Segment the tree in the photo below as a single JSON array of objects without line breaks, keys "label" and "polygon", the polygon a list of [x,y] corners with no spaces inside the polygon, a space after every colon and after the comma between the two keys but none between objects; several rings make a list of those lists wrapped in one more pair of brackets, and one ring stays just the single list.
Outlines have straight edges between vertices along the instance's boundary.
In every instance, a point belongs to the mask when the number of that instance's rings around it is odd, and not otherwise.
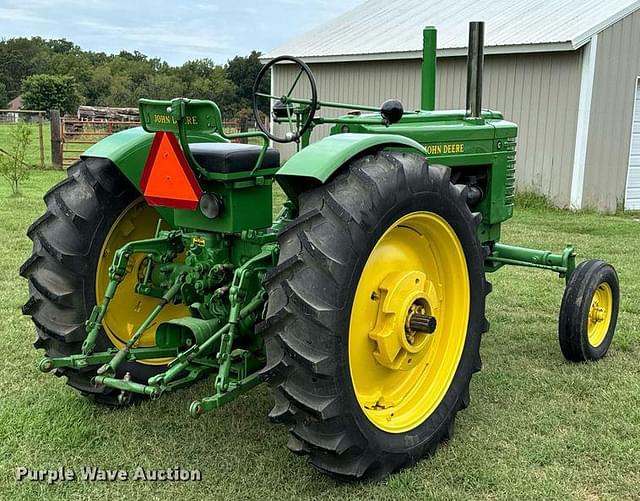
[{"label": "tree", "polygon": [[222,66],[217,65],[208,59],[201,59],[186,62],[177,72],[184,85],[184,97],[199,99],[208,99],[217,103],[225,117],[232,117],[240,108],[237,94],[238,90],[236,86],[227,76],[225,70]]},{"label": "tree", "polygon": [[52,52],[60,54],[65,54],[70,52],[79,50],[79,47],[72,42],[65,39],[54,39],[50,40],[46,40],[45,43],[46,45]]},{"label": "tree", "polygon": [[[83,50],[72,42],[64,39],[45,39],[34,37],[0,40],[0,107],[23,92],[24,105],[31,108],[46,109],[59,108],[64,112],[73,112],[79,103],[97,106],[130,107],[136,106],[140,98],[170,99],[176,97],[187,97],[213,100],[219,105],[226,117],[237,117],[239,113],[251,108],[253,83],[262,66],[259,60],[260,52],[254,51],[245,56],[238,56],[231,59],[224,66],[207,59],[189,61],[178,67],[173,67],[159,59],[149,57],[138,51],[122,51],[116,55]],[[269,75],[265,75],[260,91],[269,92]],[[268,101],[264,99],[259,102],[265,106],[264,112],[268,113]]]},{"label": "tree", "polygon": [[19,183],[28,178],[30,171],[30,167],[25,161],[25,155],[31,141],[32,129],[26,124],[22,122],[12,126],[9,135],[8,150],[0,151],[0,175],[4,178],[9,181],[13,196],[19,196]]},{"label": "tree", "polygon": [[111,90],[112,85],[111,81],[112,77],[111,71],[109,65],[103,64],[94,68],[91,75],[88,80],[83,83],[86,90],[84,97],[86,100],[87,104],[95,106],[103,106],[105,105]]},{"label": "tree", "polygon": [[[237,56],[227,62],[226,69],[227,77],[238,87],[238,95],[241,102],[237,104],[242,108],[251,107],[252,103],[253,86],[256,78],[263,65],[259,59],[261,53],[254,50],[247,56]],[[262,80],[261,86],[259,90],[264,93],[269,93],[270,89],[270,77],[267,73]],[[266,109],[262,110],[266,113],[270,112],[268,111],[268,103]]]},{"label": "tree", "polygon": [[9,101],[20,94],[21,84],[24,78],[30,75],[38,73],[43,73],[47,71],[47,50],[44,40],[38,37],[29,39],[25,38],[17,38],[0,41],[0,80],[5,84],[8,94]]},{"label": "tree", "polygon": [[146,85],[139,88],[140,97],[145,97],[168,100],[174,98],[184,96],[184,85],[179,76],[165,72],[152,75]]},{"label": "tree", "polygon": [[7,91],[6,86],[1,80],[0,82],[0,108],[6,108],[7,105],[9,100]]},{"label": "tree", "polygon": [[133,91],[133,84],[130,77],[125,74],[115,73],[109,81],[109,94],[100,105],[114,107],[126,107],[135,106],[136,98]]},{"label": "tree", "polygon": [[[259,59],[261,53],[254,50],[247,56],[237,56],[227,62],[226,71],[228,78],[238,86],[238,93],[241,98],[251,100],[252,96],[253,86],[257,75],[263,66]],[[267,81],[267,88],[265,89],[268,93],[268,79],[264,79]]]},{"label": "tree", "polygon": [[[50,75],[67,76],[72,76],[78,85],[78,91],[81,96],[86,96],[90,93],[86,84],[91,81],[96,67],[86,53],[74,46],[65,52],[62,51],[64,46],[58,47],[56,44],[57,49],[48,57],[48,66],[47,70],[42,72]],[[60,41],[50,41],[53,42],[62,42]]]},{"label": "tree", "polygon": [[76,111],[81,98],[74,78],[70,76],[58,76],[42,74],[38,74],[27,77],[23,82],[22,87],[22,93],[24,105],[26,109],[46,110],[57,109],[63,112],[70,113]]}]

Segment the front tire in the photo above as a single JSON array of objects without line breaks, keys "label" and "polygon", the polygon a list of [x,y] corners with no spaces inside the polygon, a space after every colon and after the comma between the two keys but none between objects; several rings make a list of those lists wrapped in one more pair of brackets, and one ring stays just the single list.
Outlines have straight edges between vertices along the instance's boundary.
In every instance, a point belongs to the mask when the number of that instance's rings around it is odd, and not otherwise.
[{"label": "front tire", "polygon": [[[480,369],[480,336],[488,327],[485,315],[485,297],[491,288],[484,277],[484,253],[476,233],[481,214],[472,214],[467,205],[466,187],[450,183],[450,169],[428,165],[422,156],[382,152],[352,161],[329,183],[300,195],[298,218],[280,233],[280,262],[267,279],[268,309],[264,325],[268,364],[262,373],[272,389],[276,405],[269,416],[290,426],[289,448],[296,453],[308,455],[311,463],[322,471],[341,478],[381,478],[434,452],[438,444],[452,435],[456,412],[469,404],[469,385],[472,374]],[[417,308],[439,320],[434,335],[414,332],[404,325]],[[369,306],[366,301],[399,305],[387,324],[380,322],[379,306]],[[434,288],[428,293],[416,284],[426,278]],[[380,398],[370,398],[377,380],[381,382]],[[390,349],[380,328],[395,336]],[[385,284],[368,292],[381,276]],[[447,252],[461,256],[448,261]],[[460,280],[467,284],[461,290],[455,284]]]},{"label": "front tire", "polygon": [[611,344],[615,331],[619,309],[619,283],[615,269],[610,265],[600,260],[589,260],[579,264],[568,281],[563,297],[559,317],[559,340],[562,353],[567,360],[576,362],[595,361],[605,356]]}]

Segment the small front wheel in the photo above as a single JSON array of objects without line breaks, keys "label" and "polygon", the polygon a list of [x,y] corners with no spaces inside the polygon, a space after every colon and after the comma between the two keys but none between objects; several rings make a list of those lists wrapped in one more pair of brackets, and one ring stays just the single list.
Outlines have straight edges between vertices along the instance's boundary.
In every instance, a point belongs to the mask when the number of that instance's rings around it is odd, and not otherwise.
[{"label": "small front wheel", "polygon": [[615,270],[611,265],[599,260],[590,260],[580,264],[572,275],[565,290],[559,315],[559,340],[562,353],[567,360],[578,362],[601,359],[607,353],[615,331],[619,308],[619,281]]}]

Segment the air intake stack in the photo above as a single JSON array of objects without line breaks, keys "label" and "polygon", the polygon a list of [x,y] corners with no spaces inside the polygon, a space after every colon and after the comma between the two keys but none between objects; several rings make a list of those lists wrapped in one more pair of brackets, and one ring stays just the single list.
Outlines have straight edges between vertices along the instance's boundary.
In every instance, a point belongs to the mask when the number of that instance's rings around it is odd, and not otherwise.
[{"label": "air intake stack", "polygon": [[436,28],[432,26],[426,26],[423,31],[423,59],[421,67],[421,110],[431,111],[435,110],[436,86],[436,65],[437,33]]}]

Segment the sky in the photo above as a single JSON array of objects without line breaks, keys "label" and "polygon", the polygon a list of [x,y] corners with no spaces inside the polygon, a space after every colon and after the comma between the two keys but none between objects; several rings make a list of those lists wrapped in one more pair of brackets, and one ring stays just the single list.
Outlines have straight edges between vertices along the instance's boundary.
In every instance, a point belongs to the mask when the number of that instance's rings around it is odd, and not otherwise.
[{"label": "sky", "polygon": [[0,0],[0,38],[39,36],[46,38],[65,38],[88,50],[117,53],[121,50],[133,51],[137,50],[151,57],[157,57],[177,66],[190,59],[209,58],[218,63],[224,63],[235,55],[246,55],[254,49],[265,52],[306,31],[315,28],[334,17],[352,8],[365,0],[256,0],[242,1],[198,0],[185,2],[162,0]]}]

